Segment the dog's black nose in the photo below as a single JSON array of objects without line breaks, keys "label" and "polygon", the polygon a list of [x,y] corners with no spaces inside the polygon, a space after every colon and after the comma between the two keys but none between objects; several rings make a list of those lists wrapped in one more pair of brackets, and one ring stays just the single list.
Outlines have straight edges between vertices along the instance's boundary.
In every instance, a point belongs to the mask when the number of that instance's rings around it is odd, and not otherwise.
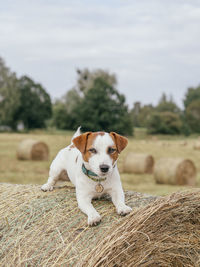
[{"label": "dog's black nose", "polygon": [[108,172],[109,168],[109,166],[105,164],[101,164],[103,165],[100,165],[100,170],[104,173]]}]

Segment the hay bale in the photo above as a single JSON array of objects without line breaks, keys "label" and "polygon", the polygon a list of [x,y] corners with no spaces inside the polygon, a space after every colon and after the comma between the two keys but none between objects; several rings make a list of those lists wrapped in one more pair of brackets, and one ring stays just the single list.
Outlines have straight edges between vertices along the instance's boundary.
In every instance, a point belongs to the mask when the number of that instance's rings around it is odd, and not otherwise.
[{"label": "hay bale", "polygon": [[131,152],[129,153],[128,153],[125,159],[123,167],[123,171],[126,173],[135,173],[137,174],[152,173],[153,171],[154,164],[154,160],[153,156],[146,154],[136,154]]},{"label": "hay bale", "polygon": [[156,183],[166,184],[179,185],[189,185],[194,186],[196,182],[196,168],[194,164],[191,160],[187,159],[175,158],[162,158],[156,162],[154,169],[154,176]]},{"label": "hay bale", "polygon": [[96,267],[105,266],[109,267],[118,266],[133,266],[137,267],[162,266],[172,267],[177,266],[183,267],[200,266],[200,200],[200,190],[192,192],[176,193],[169,196],[157,199],[157,200],[145,207],[140,208],[139,210],[130,214],[125,221],[113,227],[104,240],[96,244],[93,249],[85,258],[81,266],[88,267]]},{"label": "hay bale", "polygon": [[[22,185],[0,184],[0,201],[1,205],[0,214],[0,266],[76,266],[81,262],[83,257],[90,253],[91,249],[96,246],[97,241],[103,240],[107,233],[112,231],[113,226],[126,220],[126,217],[119,216],[109,198],[105,198],[101,200],[93,201],[94,205],[102,217],[102,223],[96,227],[87,227],[87,217],[79,210],[76,199],[75,189],[69,186],[68,187],[58,188],[54,191],[45,193],[40,190],[40,186],[36,185]],[[137,209],[148,204],[157,198],[135,192],[126,192],[126,203],[135,209]]]},{"label": "hay bale", "polygon": [[194,148],[196,150],[200,150],[200,141],[197,141],[194,145],[193,149]]},{"label": "hay bale", "polygon": [[126,203],[133,208],[133,212],[125,217],[118,216],[113,205],[109,199],[94,201],[94,205],[102,216],[102,223],[96,227],[87,227],[86,217],[79,209],[77,205],[74,188],[66,187],[44,194],[37,185],[22,185],[0,184],[0,201],[1,205],[0,214],[0,266],[86,266],[90,267],[99,266],[133,266],[137,267],[162,266],[181,266],[188,267],[200,265],[200,195],[200,190],[181,193],[176,193],[166,197],[158,198],[133,192],[126,192]]},{"label": "hay bale", "polygon": [[43,142],[31,139],[26,139],[19,143],[17,150],[17,158],[21,160],[48,160],[49,152],[48,146]]}]

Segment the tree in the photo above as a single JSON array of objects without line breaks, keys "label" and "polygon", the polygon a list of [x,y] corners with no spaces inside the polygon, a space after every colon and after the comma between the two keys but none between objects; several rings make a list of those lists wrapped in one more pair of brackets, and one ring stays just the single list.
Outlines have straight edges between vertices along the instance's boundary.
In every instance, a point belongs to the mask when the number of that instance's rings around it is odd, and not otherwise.
[{"label": "tree", "polygon": [[133,107],[131,111],[131,115],[134,127],[140,127],[139,115],[141,111],[141,103],[139,102],[135,102]]},{"label": "tree", "polygon": [[80,103],[81,99],[80,92],[76,91],[78,90],[74,88],[70,90],[66,93],[66,94],[62,100],[63,103],[65,104],[66,108],[68,114],[72,113],[75,107]]},{"label": "tree", "polygon": [[185,109],[194,101],[198,99],[200,99],[200,85],[195,88],[188,88],[188,89],[185,96],[184,103]]},{"label": "tree", "polygon": [[102,77],[100,79],[99,77],[94,80],[93,87],[89,89],[86,93],[79,106],[76,110],[78,113],[79,122],[78,124],[82,125],[83,130],[90,131],[97,131],[102,130],[110,132],[111,131],[115,131],[122,134],[132,135],[133,131],[133,127],[127,105],[125,103],[125,97],[121,94]]},{"label": "tree", "polygon": [[187,106],[186,110],[185,115],[187,122],[190,127],[190,128],[193,132],[200,133],[200,98],[195,100],[194,100]]},{"label": "tree", "polygon": [[131,111],[131,115],[134,127],[142,127],[146,128],[148,125],[148,121],[151,115],[155,110],[153,106],[151,105],[146,105],[142,106],[140,102],[135,102],[134,105],[133,109]]},{"label": "tree", "polygon": [[29,129],[40,128],[44,128],[45,126],[45,121],[51,117],[52,113],[52,109],[50,96],[49,95],[42,86],[41,84],[35,82],[27,76],[24,76],[20,78],[18,82],[18,86],[20,91],[20,105],[17,112],[17,116],[16,114],[18,120],[23,122],[25,128]]},{"label": "tree", "polygon": [[68,124],[69,120],[68,119],[68,115],[65,104],[60,101],[56,101],[56,102],[53,106],[53,115],[52,122],[53,120],[53,125],[60,129],[70,129],[70,125]]},{"label": "tree", "polygon": [[0,58],[0,124],[3,125],[7,125],[11,127],[12,129],[16,129],[17,123],[15,115],[18,108],[20,104],[20,96],[19,89],[17,85],[17,78],[15,73],[10,71],[10,70],[5,64],[2,58]]},{"label": "tree", "polygon": [[183,135],[188,136],[191,134],[191,129],[187,121],[186,117],[184,113],[182,113],[180,118],[181,118],[182,123],[181,132]]},{"label": "tree", "polygon": [[91,72],[86,68],[82,70],[78,69],[77,72],[78,75],[77,84],[75,87],[79,93],[81,93],[86,94],[89,89],[93,88],[94,80],[97,78],[101,78],[105,80],[108,84],[112,86],[116,86],[117,82],[116,76],[113,74],[111,74],[104,70],[100,69],[95,70]]},{"label": "tree", "polygon": [[[78,125],[77,122],[78,121],[76,112],[74,112],[72,108],[71,112],[68,111],[67,108],[66,104],[60,101],[56,101],[56,102],[53,106],[53,113],[52,124],[58,128],[59,129],[70,129],[68,130],[76,129]],[[72,107],[74,108],[76,107]]]},{"label": "tree", "polygon": [[71,91],[70,89],[62,99],[57,100],[53,106],[53,113],[52,124],[58,128],[61,129],[70,129],[68,130],[76,129],[77,125],[77,119],[75,110],[78,108],[81,98],[79,94],[75,88],[71,89]]},{"label": "tree", "polygon": [[176,104],[173,99],[172,96],[168,99],[165,93],[163,93],[163,94],[157,106],[156,105],[156,110],[159,112],[166,112],[179,113],[180,115],[180,109]]},{"label": "tree", "polygon": [[184,127],[183,130],[186,130],[186,133],[189,134],[192,132],[199,132],[199,121],[198,116],[199,118],[198,100],[200,100],[200,85],[195,88],[191,87],[187,89],[184,100],[184,107],[185,107],[182,118],[183,120]]},{"label": "tree", "polygon": [[148,126],[148,122],[153,112],[155,112],[155,108],[150,104],[151,105],[144,105],[141,109],[139,114],[138,119],[140,126],[141,127],[147,128]]},{"label": "tree", "polygon": [[179,115],[176,114],[171,112],[156,112],[151,115],[151,116],[148,123],[148,132],[152,134],[180,134],[181,132],[182,127],[182,123]]},{"label": "tree", "polygon": [[186,133],[186,127],[185,123],[183,128],[183,121],[181,117],[182,115],[180,108],[177,106],[172,97],[172,96],[168,98],[164,92],[158,104],[154,109],[153,113],[149,111],[149,114],[147,111],[146,116],[148,117],[147,124],[148,132],[152,134],[180,134],[182,130],[185,131],[185,135]]},{"label": "tree", "polygon": [[[87,107],[83,106],[89,104],[88,95],[90,100],[90,98],[93,93],[90,95],[89,91],[93,90],[96,86],[96,81],[99,79],[105,82],[108,87],[114,88],[117,83],[115,75],[111,74],[104,70],[98,69],[99,70],[89,71],[87,68],[82,70],[77,70],[78,77],[76,85],[72,89],[67,92],[65,96],[61,99],[54,105],[53,114],[53,123],[56,127],[64,129],[74,129],[78,126],[82,124],[84,129],[88,129],[92,129],[91,125],[88,127],[89,122],[90,121],[86,122],[88,116],[95,116],[98,111],[91,115],[87,114]],[[110,106],[109,112],[116,111],[114,110],[118,109],[117,113],[119,116],[120,105],[123,101],[116,104],[113,99],[112,105],[116,105],[113,108]],[[95,103],[99,102],[100,100],[104,101],[104,97],[101,96],[102,90],[98,91],[99,90],[95,91],[96,96],[100,96],[95,98]],[[97,117],[97,121],[98,127],[93,127],[94,129],[98,128],[98,129],[107,129],[106,122],[105,128],[103,128],[98,124],[99,119],[102,120],[105,114],[105,113],[100,115],[101,119]],[[113,96],[107,96],[109,97],[119,98],[125,100],[124,96],[120,95],[113,94]],[[123,123],[117,125],[120,129],[124,127]],[[130,117],[128,113],[128,117],[123,119],[129,121]],[[100,106],[95,106],[97,110]],[[100,114],[102,110],[100,108],[99,113]],[[110,118],[106,118],[104,120],[106,121]],[[106,90],[103,91],[106,95]],[[93,102],[92,105],[96,105]],[[111,117],[111,114],[107,115]],[[102,124],[101,123],[102,127],[105,125]],[[124,103],[121,105],[125,105]]]}]

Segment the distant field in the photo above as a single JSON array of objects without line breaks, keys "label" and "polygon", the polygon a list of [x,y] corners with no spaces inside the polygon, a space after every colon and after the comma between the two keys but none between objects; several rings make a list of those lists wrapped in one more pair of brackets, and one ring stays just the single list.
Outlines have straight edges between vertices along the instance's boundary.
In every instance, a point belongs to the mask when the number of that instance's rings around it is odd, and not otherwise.
[{"label": "distant field", "polygon": [[[60,149],[68,145],[71,139],[71,132],[47,133],[40,131],[29,134],[3,133],[0,134],[0,182],[6,182],[28,184],[42,184],[47,180],[49,167],[52,160]],[[180,144],[184,138],[174,137],[167,140],[163,140],[163,135],[161,138],[160,136],[152,138],[148,137],[144,134],[141,140],[137,131],[137,138],[129,138],[129,145],[121,154],[118,165],[120,170],[124,158],[129,151],[133,151],[137,153],[148,153],[154,156],[155,160],[161,157],[179,157],[188,158],[194,161],[198,171],[197,180],[197,187],[200,187],[200,151],[193,150],[193,145],[196,139],[184,139],[188,141],[186,146],[181,146]],[[152,175],[135,175],[122,173],[121,176],[124,189],[157,195],[165,195],[176,191],[183,190],[188,188],[181,186],[159,185],[155,184],[154,180]],[[19,161],[16,157],[16,149],[19,142],[26,138],[32,138],[46,142],[50,149],[50,158],[48,162],[26,161]]]}]

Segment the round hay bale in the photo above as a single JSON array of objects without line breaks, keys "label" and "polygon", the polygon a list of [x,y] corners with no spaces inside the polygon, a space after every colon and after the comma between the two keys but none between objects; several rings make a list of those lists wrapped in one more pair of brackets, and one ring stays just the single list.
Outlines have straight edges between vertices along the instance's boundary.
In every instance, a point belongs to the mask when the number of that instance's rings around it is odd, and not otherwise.
[{"label": "round hay bale", "polygon": [[137,174],[152,173],[153,171],[154,164],[154,160],[153,156],[146,154],[136,154],[132,152],[128,153],[125,159],[123,167],[123,171],[126,173],[133,173]]},{"label": "round hay bale", "polygon": [[31,139],[25,139],[18,145],[17,152],[17,158],[21,160],[48,160],[49,152],[48,146],[43,142]]},{"label": "round hay bale", "polygon": [[122,266],[147,267],[152,266],[183,267],[200,266],[200,205],[200,190],[192,192],[176,193],[169,196],[158,199],[151,203],[147,206],[143,207],[127,216],[126,220],[115,226],[107,232],[107,236],[104,240],[97,243],[89,254],[83,260],[81,266],[94,267],[107,266],[105,267]]},{"label": "round hay bale", "polygon": [[194,149],[196,150],[200,150],[200,141],[196,142],[194,145]]},{"label": "round hay bale", "polygon": [[175,158],[162,158],[156,162],[154,169],[154,176],[156,183],[164,184],[179,185],[189,185],[194,186],[196,182],[195,177],[196,179],[196,168],[194,164],[191,160],[187,159]]},{"label": "round hay bale", "polygon": [[42,192],[38,185],[13,185],[0,183],[0,200],[1,204],[0,215],[0,266],[84,266],[90,267],[105,266],[111,267],[116,266],[133,266],[137,267],[162,266],[182,266],[187,267],[200,266],[200,194],[200,190],[181,193],[175,193],[166,197],[159,198],[133,192],[126,192],[126,203],[133,208],[133,212],[124,218],[116,214],[115,208],[108,197],[93,202],[95,207],[102,216],[102,223],[96,227],[87,227],[86,217],[79,209],[76,202],[75,189],[71,187],[65,187],[46,193]]},{"label": "round hay bale", "polygon": [[[1,205],[0,212],[0,266],[49,266],[53,267],[62,266],[78,266],[81,262],[84,256],[90,253],[92,249],[96,246],[97,240],[99,241],[106,237],[107,231],[111,232],[114,225],[124,222],[126,218],[117,214],[114,206],[109,197],[93,201],[94,206],[102,217],[102,221],[97,227],[87,227],[87,218],[78,208],[75,189],[73,187],[67,186],[45,193],[41,191],[40,186],[36,185],[20,185],[0,184],[0,201]],[[135,192],[126,192],[125,196],[127,205],[135,209],[145,206],[157,198]]]}]

